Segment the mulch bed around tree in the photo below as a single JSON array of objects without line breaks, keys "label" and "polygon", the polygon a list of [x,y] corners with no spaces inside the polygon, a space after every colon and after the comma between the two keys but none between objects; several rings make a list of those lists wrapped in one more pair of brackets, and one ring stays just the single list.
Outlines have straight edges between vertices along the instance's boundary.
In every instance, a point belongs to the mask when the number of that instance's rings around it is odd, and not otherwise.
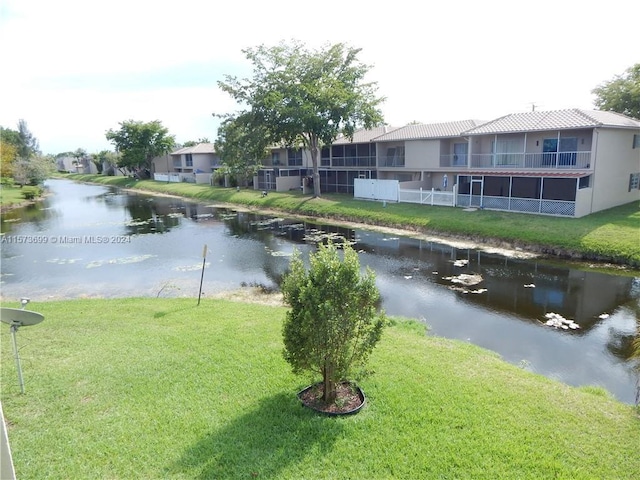
[{"label": "mulch bed around tree", "polygon": [[331,415],[342,415],[357,412],[364,405],[365,399],[364,395],[358,387],[349,382],[342,382],[337,385],[336,390],[336,401],[331,404],[327,404],[322,400],[323,392],[323,383],[316,384],[301,391],[298,396],[303,405],[319,412]]}]

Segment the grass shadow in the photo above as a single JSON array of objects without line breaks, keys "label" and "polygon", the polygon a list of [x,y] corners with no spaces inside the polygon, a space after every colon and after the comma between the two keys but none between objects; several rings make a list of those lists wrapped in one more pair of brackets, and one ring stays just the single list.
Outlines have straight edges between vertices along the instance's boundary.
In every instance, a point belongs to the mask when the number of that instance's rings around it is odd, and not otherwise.
[{"label": "grass shadow", "polygon": [[303,408],[296,396],[290,393],[280,393],[261,400],[256,408],[226,423],[218,430],[211,432],[181,454],[181,458],[174,464],[169,466],[166,472],[168,476],[180,475],[185,477],[201,479],[224,478],[276,478],[284,470],[300,462],[308,456],[320,457],[332,449],[336,439],[340,437],[343,429],[342,419],[321,416]]}]

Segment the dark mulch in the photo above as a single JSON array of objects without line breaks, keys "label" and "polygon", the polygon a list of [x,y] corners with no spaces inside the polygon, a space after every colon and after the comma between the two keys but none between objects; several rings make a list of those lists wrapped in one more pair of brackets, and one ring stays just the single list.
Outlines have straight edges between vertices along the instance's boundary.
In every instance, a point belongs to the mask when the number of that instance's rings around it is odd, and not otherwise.
[{"label": "dark mulch", "polygon": [[322,383],[316,384],[300,392],[298,396],[304,405],[317,411],[329,414],[344,414],[353,412],[364,404],[364,398],[359,389],[353,384],[349,382],[343,382],[337,385],[336,391],[337,393],[335,403],[327,404],[322,400],[323,392],[323,387]]}]

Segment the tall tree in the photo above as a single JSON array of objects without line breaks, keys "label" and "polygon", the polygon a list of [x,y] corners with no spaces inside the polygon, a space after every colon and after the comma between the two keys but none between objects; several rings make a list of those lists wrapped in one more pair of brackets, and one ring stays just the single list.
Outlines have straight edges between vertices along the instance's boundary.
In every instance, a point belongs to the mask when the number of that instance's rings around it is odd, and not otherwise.
[{"label": "tall tree", "polygon": [[18,146],[18,156],[23,159],[28,159],[33,156],[40,154],[39,145],[38,141],[28,128],[26,121],[20,119],[18,123],[18,133],[20,142]]},{"label": "tall tree", "polygon": [[163,126],[161,122],[157,120],[145,123],[140,121],[129,120],[120,123],[120,130],[109,129],[106,133],[106,138],[112,142],[120,156],[117,167],[138,172],[143,171],[148,174],[153,158],[168,153],[175,145],[175,137],[169,134],[168,129]]},{"label": "tall tree", "polygon": [[224,120],[218,130],[218,136],[215,142],[215,148],[223,166],[215,172],[219,175],[228,175],[242,181],[255,175],[260,168],[261,162],[268,154],[267,148],[269,135],[264,126],[252,121],[250,112],[237,116],[223,116]]},{"label": "tall tree", "polygon": [[310,151],[313,165],[314,196],[320,196],[320,180],[318,166],[319,153],[322,146],[332,143],[341,133],[351,138],[356,129],[362,127],[369,128],[383,123],[382,114],[378,107],[384,99],[376,96],[377,83],[364,80],[371,67],[360,62],[357,57],[361,50],[341,43],[326,45],[318,50],[310,50],[296,40],[290,44],[282,43],[273,47],[260,46],[243,50],[247,59],[253,63],[253,78],[240,80],[233,76],[225,76],[225,81],[218,81],[220,88],[228,93],[240,104],[247,105],[248,109],[235,116],[251,120],[253,127],[262,126],[268,130],[267,142],[275,144],[283,143],[288,146],[303,147]]},{"label": "tall tree", "polygon": [[638,63],[629,68],[621,75],[616,75],[612,80],[606,81],[591,91],[596,97],[594,103],[597,108],[601,110],[617,112],[633,118],[640,119],[640,63]]}]

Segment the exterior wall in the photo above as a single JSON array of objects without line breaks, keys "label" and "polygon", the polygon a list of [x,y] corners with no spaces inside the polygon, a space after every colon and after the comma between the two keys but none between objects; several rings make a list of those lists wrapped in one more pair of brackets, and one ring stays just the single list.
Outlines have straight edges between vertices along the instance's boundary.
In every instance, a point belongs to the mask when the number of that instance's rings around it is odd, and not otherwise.
[{"label": "exterior wall", "polygon": [[276,180],[276,191],[282,191],[299,190],[301,186],[301,176],[287,176],[285,177],[276,177],[275,182]]},{"label": "exterior wall", "polygon": [[170,153],[165,155],[153,158],[151,165],[151,173],[166,173],[173,170],[173,165]]},{"label": "exterior wall", "polygon": [[419,140],[405,141],[405,168],[418,169],[430,169],[439,167],[440,159],[440,139],[436,140]]},{"label": "exterior wall", "polygon": [[579,218],[587,215],[591,213],[591,206],[592,202],[593,188],[586,188],[582,189],[578,189],[576,195],[575,206],[575,210],[574,217]]},{"label": "exterior wall", "polygon": [[[193,171],[200,170],[204,173],[211,173],[213,169],[212,168],[213,162],[215,162],[216,158],[215,154],[192,154],[193,166]],[[186,163],[185,155],[182,155],[183,159],[183,164]]]},{"label": "exterior wall", "polygon": [[421,172],[408,172],[399,170],[389,171],[378,170],[377,178],[380,179],[393,180],[397,180],[402,182],[411,181],[419,181],[421,176]]},{"label": "exterior wall", "polygon": [[593,197],[591,213],[631,202],[640,200],[640,190],[628,190],[630,174],[640,172],[640,149],[632,148],[633,136],[640,134],[640,130],[626,129],[597,128],[595,133],[593,153],[595,168],[593,179]]}]

